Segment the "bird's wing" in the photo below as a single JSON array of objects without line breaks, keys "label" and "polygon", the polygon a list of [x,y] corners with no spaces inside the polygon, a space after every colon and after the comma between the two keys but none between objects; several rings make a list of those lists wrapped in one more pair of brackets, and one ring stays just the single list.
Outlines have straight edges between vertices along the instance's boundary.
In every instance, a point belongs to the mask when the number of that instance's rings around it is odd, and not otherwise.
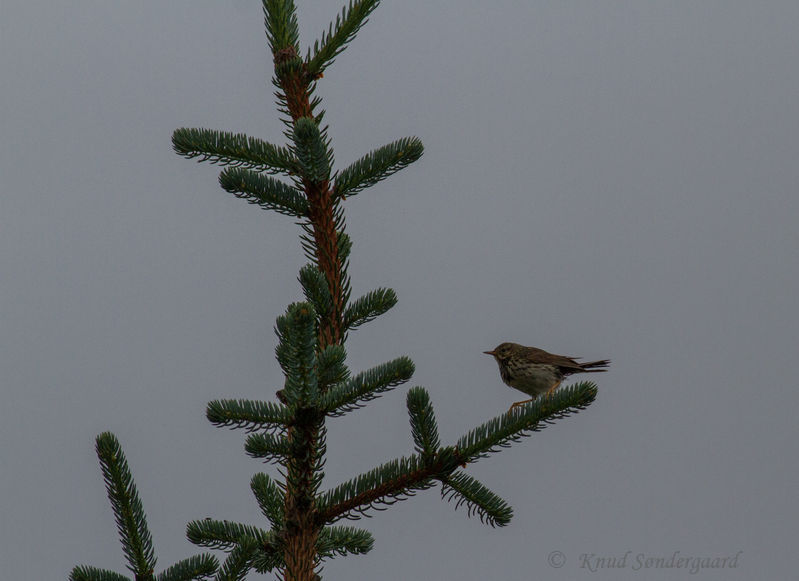
[{"label": "bird's wing", "polygon": [[576,373],[584,371],[583,366],[573,358],[565,356],[551,354],[551,364],[557,366],[563,373]]},{"label": "bird's wing", "polygon": [[583,366],[572,358],[566,356],[553,354],[541,349],[529,347],[529,353],[539,361],[544,364],[552,365],[559,368],[562,372],[569,373],[575,373],[583,371]]}]

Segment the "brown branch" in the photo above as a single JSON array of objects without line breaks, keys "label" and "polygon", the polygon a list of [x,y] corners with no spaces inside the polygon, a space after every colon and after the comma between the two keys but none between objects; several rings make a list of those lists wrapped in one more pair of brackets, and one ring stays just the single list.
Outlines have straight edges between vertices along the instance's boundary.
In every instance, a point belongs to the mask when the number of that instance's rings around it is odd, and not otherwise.
[{"label": "brown branch", "polygon": [[328,180],[318,184],[304,182],[309,202],[309,218],[317,251],[317,262],[327,281],[328,287],[332,301],[332,309],[328,316],[321,319],[319,332],[320,340],[320,350],[331,344],[340,344],[343,337],[343,319],[344,303],[342,279],[342,266],[338,251],[338,232],[332,204],[332,192]]},{"label": "brown branch", "polygon": [[420,468],[398,478],[384,483],[379,486],[356,495],[350,499],[326,508],[317,514],[317,522],[320,526],[334,521],[349,512],[358,511],[363,507],[368,507],[377,502],[416,488],[426,481],[452,472],[458,465],[465,466],[466,460],[455,448],[452,453],[452,457],[455,462],[455,466],[448,462],[439,454],[436,460]]},{"label": "brown branch", "polygon": [[[340,344],[343,338],[343,321],[344,301],[342,281],[342,265],[338,251],[338,234],[333,205],[334,198],[331,184],[327,180],[319,182],[309,180],[303,176],[302,182],[309,205],[308,217],[310,222],[316,249],[317,262],[327,281],[333,305],[332,312],[320,322],[320,350],[332,344]],[[310,98],[309,89],[312,80],[304,64],[280,77],[280,84],[284,94],[286,107],[294,122],[303,117],[313,117],[313,109]],[[276,69],[282,65],[299,58],[293,46],[278,50],[274,57]]]},{"label": "brown branch", "polygon": [[[321,526],[317,524],[313,483],[316,460],[319,453],[319,424],[312,418],[295,418],[295,423],[288,430],[287,437],[290,444],[301,441],[303,449],[292,455],[287,464],[287,479],[285,515],[284,578],[288,581],[312,581],[317,578],[314,570],[317,560],[316,544]],[[326,279],[333,304],[331,312],[320,321],[319,350],[333,344],[340,344],[342,340],[344,298],[342,282],[342,265],[338,250],[338,236],[331,188],[328,181],[316,182],[301,176],[309,207],[308,217],[315,242],[317,262]],[[284,94],[286,107],[294,122],[303,117],[314,117],[309,92],[310,79],[302,67],[291,70],[279,80]],[[299,58],[292,46],[275,53],[276,69],[282,64]]]}]

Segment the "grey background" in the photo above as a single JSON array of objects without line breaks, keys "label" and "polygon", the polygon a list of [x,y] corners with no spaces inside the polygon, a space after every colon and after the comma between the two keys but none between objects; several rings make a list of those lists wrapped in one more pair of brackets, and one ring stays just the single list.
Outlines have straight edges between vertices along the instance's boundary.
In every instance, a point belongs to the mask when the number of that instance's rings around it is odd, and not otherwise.
[{"label": "grey background", "polygon": [[[396,137],[418,135],[427,147],[422,161],[347,203],[355,295],[380,285],[395,287],[401,302],[390,314],[351,336],[348,349],[355,371],[406,353],[418,364],[414,382],[430,388],[445,442],[506,409],[519,395],[501,384],[495,364],[480,352],[508,339],[571,355],[614,359],[611,372],[599,377],[599,399],[588,410],[468,469],[516,507],[512,525],[494,531],[428,492],[360,524],[377,537],[372,554],[327,563],[327,579],[793,579],[797,533],[796,389],[799,183],[799,4],[794,1],[487,1],[386,2],[320,84],[339,168]],[[110,428],[123,443],[144,501],[161,567],[199,551],[184,539],[185,522],[207,516],[265,524],[248,489],[249,478],[263,467],[243,454],[241,433],[215,429],[203,418],[206,401],[221,397],[273,398],[282,381],[274,356],[273,318],[300,295],[295,276],[303,261],[292,220],[251,207],[218,188],[215,168],[183,160],[171,152],[170,133],[179,126],[218,128],[281,142],[260,7],[254,0],[137,2],[3,0],[0,10],[0,265],[2,404],[0,408],[0,556],[5,580],[63,579],[75,563],[125,570],[93,448],[94,435]],[[330,424],[327,484],[336,483],[411,449],[403,386],[361,411]],[[678,549],[684,556],[740,556],[736,570],[633,571],[633,556],[670,556]],[[341,6],[328,0],[298,3],[303,43],[311,41]],[[627,569],[590,571],[580,567],[580,555],[619,556],[632,550]],[[557,549],[567,557],[563,568],[551,568],[546,558]]]}]

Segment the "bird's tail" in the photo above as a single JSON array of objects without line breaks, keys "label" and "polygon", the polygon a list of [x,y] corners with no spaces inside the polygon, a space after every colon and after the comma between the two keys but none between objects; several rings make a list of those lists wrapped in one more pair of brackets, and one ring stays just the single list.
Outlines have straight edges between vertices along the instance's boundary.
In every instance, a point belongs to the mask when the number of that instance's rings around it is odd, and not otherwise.
[{"label": "bird's tail", "polygon": [[581,366],[585,372],[605,372],[610,363],[610,360],[599,360],[592,362],[582,363]]}]

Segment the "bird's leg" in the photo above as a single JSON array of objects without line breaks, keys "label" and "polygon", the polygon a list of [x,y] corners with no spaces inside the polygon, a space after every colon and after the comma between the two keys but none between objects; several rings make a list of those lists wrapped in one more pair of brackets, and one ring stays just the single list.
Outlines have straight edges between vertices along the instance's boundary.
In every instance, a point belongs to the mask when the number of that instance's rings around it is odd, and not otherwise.
[{"label": "bird's leg", "polygon": [[[507,413],[510,414],[513,410],[526,404],[536,400],[538,396],[530,399],[517,402],[513,403],[510,407]],[[555,390],[559,387],[563,380],[557,382],[543,394],[542,393],[543,397],[548,397],[552,395]]]},{"label": "bird's leg", "polygon": [[546,396],[551,396],[555,390],[559,387],[563,380],[556,382],[546,393]]},{"label": "bird's leg", "polygon": [[531,398],[531,399],[521,401],[513,403],[510,407],[507,413],[510,414],[514,409],[522,406],[527,403],[529,403],[535,400],[535,398]]}]

